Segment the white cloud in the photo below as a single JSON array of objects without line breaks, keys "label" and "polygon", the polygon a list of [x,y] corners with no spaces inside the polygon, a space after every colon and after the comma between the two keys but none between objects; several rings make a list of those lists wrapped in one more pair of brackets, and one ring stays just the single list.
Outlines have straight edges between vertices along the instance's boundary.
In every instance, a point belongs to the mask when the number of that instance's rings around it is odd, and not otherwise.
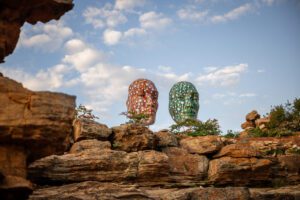
[{"label": "white cloud", "polygon": [[115,45],[120,42],[120,41],[122,37],[122,32],[117,31],[110,29],[106,29],[103,33],[103,40],[106,45]]},{"label": "white cloud", "polygon": [[210,66],[206,67],[203,68],[205,72],[212,72],[218,69],[218,67]]},{"label": "white cloud", "polygon": [[254,9],[253,5],[249,3],[246,3],[234,9],[223,15],[216,15],[211,17],[211,21],[214,23],[216,23],[225,22],[230,20],[234,20],[247,13]]},{"label": "white cloud", "polygon": [[28,48],[32,47],[34,48],[41,49],[44,51],[49,51],[51,52],[56,50],[60,48],[64,41],[69,38],[73,35],[73,33],[72,29],[64,25],[63,21],[52,21],[46,24],[40,23],[36,24],[34,28],[28,25],[23,28],[21,32],[20,37],[18,44],[19,47],[24,47]]},{"label": "white cloud", "polygon": [[214,71],[208,73],[203,75],[199,75],[196,79],[197,83],[201,85],[208,84],[216,86],[228,86],[233,85],[239,82],[240,76],[243,73],[247,70],[248,66],[248,64],[238,64],[240,65],[231,66],[227,66]]},{"label": "white cloud", "polygon": [[24,86],[25,87],[30,89],[39,91],[44,90],[54,90],[61,87],[65,84],[64,79],[65,74],[69,72],[70,68],[68,66],[61,64],[59,64],[44,70],[40,70],[35,74],[34,75],[27,72],[22,69],[18,69],[9,67],[0,67],[0,70],[6,75],[4,76],[12,77],[17,80],[21,82]]},{"label": "white cloud", "polygon": [[258,68],[257,73],[264,73],[265,71],[265,69],[259,69]]},{"label": "white cloud", "polygon": [[201,11],[195,10],[197,9],[193,6],[188,6],[188,7],[178,10],[177,13],[178,17],[183,20],[188,20],[201,21],[205,20],[208,14],[208,10]]},{"label": "white cloud", "polygon": [[161,13],[157,13],[153,11],[149,12],[148,12],[141,15],[139,19],[140,23],[142,28],[149,29],[161,29],[171,24],[172,22],[172,20],[170,18],[164,17],[165,16]]},{"label": "white cloud", "polygon": [[124,36],[125,38],[137,36],[141,36],[147,34],[147,33],[144,29],[140,28],[132,28],[124,32]]},{"label": "white cloud", "polygon": [[65,45],[66,50],[68,51],[66,52],[73,53],[80,51],[87,46],[85,44],[82,40],[76,39],[72,39],[68,41],[67,41]]},{"label": "white cloud", "polygon": [[118,10],[114,9],[112,5],[108,3],[103,7],[101,8],[92,7],[88,7],[88,8],[84,10],[83,15],[87,24],[92,24],[94,28],[103,28],[107,26],[108,27],[115,27],[121,24],[123,24],[127,22],[127,17]]},{"label": "white cloud", "polygon": [[147,2],[144,0],[116,0],[115,4],[115,8],[121,10],[132,10],[133,8],[142,6]]}]

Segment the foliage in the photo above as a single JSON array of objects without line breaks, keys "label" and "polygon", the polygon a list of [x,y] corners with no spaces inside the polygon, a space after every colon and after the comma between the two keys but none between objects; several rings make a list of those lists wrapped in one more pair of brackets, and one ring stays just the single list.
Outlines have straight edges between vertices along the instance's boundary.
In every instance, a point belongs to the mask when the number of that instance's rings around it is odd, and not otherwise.
[{"label": "foliage", "polygon": [[87,109],[84,105],[80,104],[79,106],[75,108],[75,118],[78,119],[85,119],[92,120],[99,119],[99,117],[98,117],[93,114],[92,113],[93,110],[91,109]]},{"label": "foliage", "polygon": [[300,131],[300,99],[296,98],[293,102],[293,103],[288,102],[284,105],[275,106],[275,107],[271,109],[270,114],[270,122],[268,125],[269,130],[274,129],[284,131],[291,131],[295,132],[296,131]]},{"label": "foliage", "polygon": [[281,137],[288,136],[292,135],[293,131],[288,130],[284,129],[275,128],[271,129],[268,129],[262,130],[258,127],[255,128],[250,130],[249,131],[251,135],[251,136],[256,137]]},{"label": "foliage", "polygon": [[240,134],[238,131],[228,130],[227,129],[227,133],[223,136],[226,138],[235,138],[239,137],[239,133]]},{"label": "foliage", "polygon": [[123,112],[119,114],[122,115],[126,116],[129,120],[127,123],[136,124],[141,124],[149,118],[149,115],[142,113],[138,114],[131,111],[127,112]]},{"label": "foliage", "polygon": [[190,119],[186,119],[185,121],[179,122],[175,124],[170,127],[172,133],[177,134],[185,134],[189,136],[198,136],[215,135],[219,135],[221,132],[220,127],[217,120],[215,119],[209,119],[205,122],[200,121],[198,120]]}]

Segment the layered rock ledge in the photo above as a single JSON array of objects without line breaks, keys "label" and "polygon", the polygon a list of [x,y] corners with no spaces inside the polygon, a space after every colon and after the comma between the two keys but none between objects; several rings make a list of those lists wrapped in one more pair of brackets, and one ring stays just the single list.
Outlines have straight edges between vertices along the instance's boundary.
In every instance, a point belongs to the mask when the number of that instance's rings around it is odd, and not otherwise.
[{"label": "layered rock ledge", "polygon": [[72,9],[73,5],[72,0],[1,0],[0,3],[0,63],[4,61],[4,58],[8,55],[12,53],[15,48],[18,41],[20,29],[26,21],[31,24],[35,24],[39,21],[44,23],[54,19],[58,20],[64,13]]}]

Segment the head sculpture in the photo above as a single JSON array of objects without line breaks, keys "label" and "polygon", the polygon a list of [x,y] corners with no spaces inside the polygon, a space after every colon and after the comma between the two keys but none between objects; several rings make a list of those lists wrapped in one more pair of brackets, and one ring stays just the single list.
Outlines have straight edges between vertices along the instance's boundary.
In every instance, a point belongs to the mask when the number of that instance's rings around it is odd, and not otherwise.
[{"label": "head sculpture", "polygon": [[182,81],[175,84],[174,84],[170,91],[169,96],[169,112],[173,120],[178,123],[183,121],[187,119],[197,119],[197,117],[199,109],[199,95],[195,87],[192,83],[184,81]]},{"label": "head sculpture", "polygon": [[130,84],[128,91],[128,98],[126,103],[127,107],[127,111],[129,114],[129,118],[133,117],[133,115],[145,114],[146,118],[141,120],[141,124],[144,125],[150,125],[154,123],[155,122],[156,114],[158,107],[158,92],[153,82],[149,80],[145,79],[138,79],[136,80]]}]

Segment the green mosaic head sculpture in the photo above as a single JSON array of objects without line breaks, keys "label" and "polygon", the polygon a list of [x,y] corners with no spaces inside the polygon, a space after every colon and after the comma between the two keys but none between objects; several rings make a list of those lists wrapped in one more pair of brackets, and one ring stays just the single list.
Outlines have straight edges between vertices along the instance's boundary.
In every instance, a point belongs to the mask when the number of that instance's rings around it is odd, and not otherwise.
[{"label": "green mosaic head sculpture", "polygon": [[199,109],[199,95],[195,87],[192,83],[184,81],[182,81],[173,85],[173,86],[170,91],[169,96],[169,112],[173,120],[178,123],[179,122],[183,121],[186,119],[197,119],[197,117]]}]

